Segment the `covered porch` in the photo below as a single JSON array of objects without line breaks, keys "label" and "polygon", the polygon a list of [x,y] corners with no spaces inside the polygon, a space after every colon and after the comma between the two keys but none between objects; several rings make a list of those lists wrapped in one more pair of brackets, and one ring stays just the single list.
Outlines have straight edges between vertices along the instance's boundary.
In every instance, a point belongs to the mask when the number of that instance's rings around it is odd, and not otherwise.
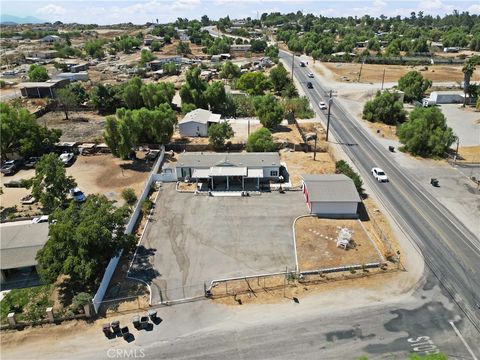
[{"label": "covered porch", "polygon": [[[221,166],[217,166],[207,169],[193,169],[192,178],[194,178],[200,191],[210,191],[214,190],[219,191],[258,191],[260,188],[260,180],[263,179],[263,169],[249,169],[245,167]],[[199,181],[201,186],[199,187]]]}]

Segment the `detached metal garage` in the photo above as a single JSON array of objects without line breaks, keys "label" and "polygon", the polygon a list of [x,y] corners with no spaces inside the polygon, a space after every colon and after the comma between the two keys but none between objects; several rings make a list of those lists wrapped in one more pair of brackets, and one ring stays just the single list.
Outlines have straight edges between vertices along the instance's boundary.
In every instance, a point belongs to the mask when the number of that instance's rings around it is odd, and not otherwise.
[{"label": "detached metal garage", "polygon": [[358,204],[361,200],[354,184],[352,180],[345,175],[341,174],[328,174],[324,175],[302,175],[302,189],[311,214],[327,217],[354,218],[358,217],[357,210]]}]

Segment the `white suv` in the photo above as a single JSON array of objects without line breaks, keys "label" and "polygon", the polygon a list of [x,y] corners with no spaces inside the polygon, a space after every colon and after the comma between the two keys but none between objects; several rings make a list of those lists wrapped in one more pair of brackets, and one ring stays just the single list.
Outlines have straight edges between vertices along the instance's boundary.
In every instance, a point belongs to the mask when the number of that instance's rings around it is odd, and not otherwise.
[{"label": "white suv", "polygon": [[371,170],[373,177],[379,182],[387,182],[389,181],[387,176],[384,171],[380,168],[375,167]]},{"label": "white suv", "polygon": [[319,108],[322,110],[327,110],[327,106],[325,102],[324,103],[323,101],[319,103]]}]

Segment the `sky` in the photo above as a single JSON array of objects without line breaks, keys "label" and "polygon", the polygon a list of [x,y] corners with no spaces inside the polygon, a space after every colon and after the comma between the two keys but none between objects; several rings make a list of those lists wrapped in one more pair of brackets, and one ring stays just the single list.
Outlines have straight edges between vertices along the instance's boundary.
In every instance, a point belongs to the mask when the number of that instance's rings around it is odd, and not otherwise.
[{"label": "sky", "polygon": [[366,14],[373,16],[385,15],[390,16],[409,16],[412,11],[435,15],[444,15],[450,13],[455,9],[460,12],[468,11],[472,14],[480,14],[480,2],[471,0],[413,0],[395,1],[383,0],[357,1],[339,0],[329,1],[319,0],[315,1],[293,0],[151,0],[144,1],[120,0],[115,1],[101,0],[94,1],[88,0],[65,1],[53,0],[48,1],[38,0],[17,0],[13,1],[2,0],[0,4],[0,13],[22,17],[33,16],[51,22],[55,21],[84,23],[109,24],[128,22],[139,24],[158,21],[164,23],[173,21],[179,17],[191,19],[198,19],[206,13],[212,20],[229,15],[231,19],[248,17],[255,18],[265,12],[279,12],[284,13],[300,11],[313,14],[333,17],[340,16],[362,16]]}]

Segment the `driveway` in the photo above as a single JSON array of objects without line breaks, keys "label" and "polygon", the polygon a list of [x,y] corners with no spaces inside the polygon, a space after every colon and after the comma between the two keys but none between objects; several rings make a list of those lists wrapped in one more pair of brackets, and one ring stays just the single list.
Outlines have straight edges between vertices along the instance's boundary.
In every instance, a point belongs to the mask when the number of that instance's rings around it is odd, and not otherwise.
[{"label": "driveway", "polygon": [[218,197],[196,196],[191,193],[177,193],[173,184],[164,184],[156,205],[154,216],[145,233],[142,245],[139,249],[130,275],[144,280],[151,285],[152,303],[169,300],[174,300],[204,295],[204,285],[216,279],[245,276],[273,272],[278,272],[295,268],[295,259],[292,232],[292,225],[296,216],[307,214],[307,208],[301,192],[271,193],[248,197]]}]

